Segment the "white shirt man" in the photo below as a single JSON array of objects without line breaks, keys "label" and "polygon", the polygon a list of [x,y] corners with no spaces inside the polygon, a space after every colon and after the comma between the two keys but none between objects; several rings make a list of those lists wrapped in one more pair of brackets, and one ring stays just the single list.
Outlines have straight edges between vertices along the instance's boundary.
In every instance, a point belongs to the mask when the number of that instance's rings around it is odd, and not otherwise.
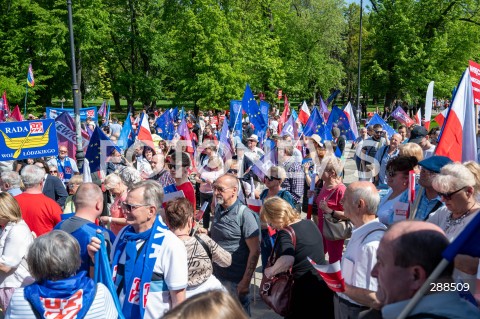
[{"label": "white shirt man", "polygon": [[344,319],[356,317],[361,311],[366,310],[371,307],[378,307],[378,303],[375,295],[377,288],[377,280],[370,275],[371,271],[376,262],[376,252],[380,241],[387,229],[385,225],[379,222],[375,215],[380,199],[377,190],[373,184],[365,181],[350,183],[343,198],[344,216],[350,218],[355,227],[349,242],[342,257],[341,267],[346,286],[345,292],[336,294],[334,301],[335,309],[335,319]]}]

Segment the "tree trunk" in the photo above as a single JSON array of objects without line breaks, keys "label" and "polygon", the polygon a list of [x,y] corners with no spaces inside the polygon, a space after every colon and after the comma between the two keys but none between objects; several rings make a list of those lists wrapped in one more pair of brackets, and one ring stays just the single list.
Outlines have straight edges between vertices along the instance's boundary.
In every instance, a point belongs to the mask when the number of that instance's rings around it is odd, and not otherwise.
[{"label": "tree trunk", "polygon": [[195,117],[198,117],[199,107],[197,102],[195,99],[194,104],[194,113]]},{"label": "tree trunk", "polygon": [[112,93],[115,105],[115,111],[119,112],[123,111],[122,110],[120,102],[120,94],[118,92],[112,91]]}]

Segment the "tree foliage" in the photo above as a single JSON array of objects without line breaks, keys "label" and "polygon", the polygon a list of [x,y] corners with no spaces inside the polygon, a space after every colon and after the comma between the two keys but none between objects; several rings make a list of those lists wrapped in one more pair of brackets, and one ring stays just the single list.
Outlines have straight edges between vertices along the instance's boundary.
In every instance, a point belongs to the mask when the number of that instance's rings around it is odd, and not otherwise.
[{"label": "tree foliage", "polygon": [[[139,101],[146,105],[154,105],[160,99],[167,99],[178,105],[193,102],[197,108],[227,108],[229,99],[240,99],[247,82],[255,92],[264,92],[269,102],[276,101],[276,90],[281,89],[292,99],[315,99],[320,94],[326,97],[332,89],[340,88],[348,99],[356,97],[359,29],[359,6],[338,0],[157,0],[83,0],[73,2],[77,79],[84,98],[113,98],[119,111],[121,98],[125,98],[130,106]],[[479,60],[480,32],[479,4],[477,0],[371,0],[371,9],[364,12],[362,64],[362,95],[379,98],[387,97],[387,104],[392,98],[421,99],[429,81],[435,80],[435,95],[448,97],[469,59]],[[70,48],[66,3],[62,0],[0,0],[0,47],[0,90],[6,89],[11,103],[23,103],[28,65],[32,63],[37,85],[28,91],[29,106],[50,104],[52,99],[71,96]]]}]

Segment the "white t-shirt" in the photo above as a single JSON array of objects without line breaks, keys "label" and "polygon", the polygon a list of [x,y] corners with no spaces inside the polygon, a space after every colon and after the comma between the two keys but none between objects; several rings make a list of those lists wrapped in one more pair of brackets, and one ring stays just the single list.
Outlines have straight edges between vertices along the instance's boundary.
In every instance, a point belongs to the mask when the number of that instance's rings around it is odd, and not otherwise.
[{"label": "white t-shirt", "polygon": [[[171,302],[170,291],[179,290],[186,288],[188,283],[187,251],[183,242],[174,234],[169,230],[157,228],[157,236],[163,236],[164,238],[161,246],[156,251],[156,260],[153,272],[159,274],[163,274],[164,281],[152,281],[150,284],[144,318],[142,319],[158,318],[163,317],[164,313],[171,308]],[[111,253],[111,260],[113,260],[113,255],[118,242],[122,236],[121,235],[116,237]],[[123,288],[118,298],[122,306],[125,299],[125,291]],[[119,264],[125,264],[126,256],[126,251],[124,250],[121,255],[119,260]],[[137,243],[137,250],[141,247],[144,241],[140,239]]]},{"label": "white t-shirt", "polygon": [[[386,226],[380,222],[377,218],[353,230],[351,238],[342,257],[341,266],[342,274],[346,283],[355,287],[366,289],[372,291],[377,291],[377,279],[371,276],[371,271],[376,263],[376,253],[379,243],[385,232]],[[340,297],[353,303],[358,304],[343,293],[337,293]]]}]

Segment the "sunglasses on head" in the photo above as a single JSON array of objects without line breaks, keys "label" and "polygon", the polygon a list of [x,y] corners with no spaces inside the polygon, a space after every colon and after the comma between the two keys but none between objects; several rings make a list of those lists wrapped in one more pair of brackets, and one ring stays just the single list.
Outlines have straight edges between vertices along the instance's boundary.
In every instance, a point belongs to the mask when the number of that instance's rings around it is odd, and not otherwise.
[{"label": "sunglasses on head", "polygon": [[451,200],[453,195],[459,192],[465,188],[466,187],[463,187],[453,192],[447,193],[443,193],[437,192],[437,193],[439,197],[443,197],[446,200]]}]

